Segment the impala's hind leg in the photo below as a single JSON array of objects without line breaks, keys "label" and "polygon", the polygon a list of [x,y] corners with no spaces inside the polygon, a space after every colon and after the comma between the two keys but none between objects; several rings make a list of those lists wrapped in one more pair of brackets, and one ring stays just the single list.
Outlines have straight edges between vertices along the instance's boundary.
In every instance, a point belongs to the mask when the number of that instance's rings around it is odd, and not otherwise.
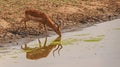
[{"label": "impala's hind leg", "polygon": [[26,18],[24,18],[19,22],[24,24],[24,27],[26,30],[27,26],[26,22],[30,20]]}]

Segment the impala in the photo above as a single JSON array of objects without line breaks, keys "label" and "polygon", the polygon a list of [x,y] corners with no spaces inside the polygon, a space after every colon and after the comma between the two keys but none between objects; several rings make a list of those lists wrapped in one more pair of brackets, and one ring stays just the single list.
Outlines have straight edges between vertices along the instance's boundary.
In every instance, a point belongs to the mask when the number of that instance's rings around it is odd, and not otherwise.
[{"label": "impala", "polygon": [[47,31],[48,33],[47,26],[49,27],[54,31],[60,36],[61,36],[61,28],[60,30],[61,26],[61,23],[59,24],[54,23],[46,14],[42,12],[37,10],[30,9],[25,11],[25,17],[19,22],[22,23],[23,21],[26,29],[26,22],[30,20],[34,21],[39,22],[39,27],[41,23],[43,24],[46,32],[46,36],[48,35]]}]

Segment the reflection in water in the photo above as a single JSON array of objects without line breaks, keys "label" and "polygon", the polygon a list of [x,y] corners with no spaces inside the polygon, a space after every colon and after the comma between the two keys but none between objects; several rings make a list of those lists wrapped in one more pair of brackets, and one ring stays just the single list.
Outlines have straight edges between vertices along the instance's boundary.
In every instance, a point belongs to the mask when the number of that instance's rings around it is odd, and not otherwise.
[{"label": "reflection in water", "polygon": [[[25,43],[25,47],[23,47],[21,46],[22,49],[25,50],[26,53],[26,57],[27,59],[35,60],[35,59],[40,59],[41,58],[47,57],[52,50],[52,49],[54,49],[53,51],[53,56],[54,56],[54,53],[55,51],[58,51],[58,55],[61,49],[62,49],[62,44],[61,44],[61,37],[58,37],[48,45],[46,46],[47,38],[45,39],[45,42],[43,47],[41,46],[41,43],[39,39],[39,47],[32,48],[28,47]],[[55,48],[55,49],[54,49]]]}]

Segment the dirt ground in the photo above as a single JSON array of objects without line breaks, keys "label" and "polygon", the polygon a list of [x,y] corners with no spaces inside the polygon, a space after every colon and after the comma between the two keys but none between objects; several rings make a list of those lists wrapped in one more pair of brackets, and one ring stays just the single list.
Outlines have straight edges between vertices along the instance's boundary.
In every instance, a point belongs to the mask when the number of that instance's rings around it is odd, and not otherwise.
[{"label": "dirt ground", "polygon": [[[62,24],[62,32],[74,31],[75,30],[90,26],[96,23],[98,23],[115,19],[120,17],[120,1],[118,0],[30,0],[32,1],[26,0],[0,0],[0,46],[4,46],[9,44],[13,45],[13,43],[17,44],[23,44],[28,42],[38,37],[38,35],[43,38],[44,34],[43,26],[38,27],[38,23],[34,23],[33,21],[29,21],[27,24],[27,29],[25,29],[23,24],[18,22],[24,17],[24,11],[28,9],[35,9],[41,11],[45,13],[56,23],[61,22]],[[50,36],[55,34],[50,28],[49,30]],[[39,29],[40,27],[40,31]]]}]

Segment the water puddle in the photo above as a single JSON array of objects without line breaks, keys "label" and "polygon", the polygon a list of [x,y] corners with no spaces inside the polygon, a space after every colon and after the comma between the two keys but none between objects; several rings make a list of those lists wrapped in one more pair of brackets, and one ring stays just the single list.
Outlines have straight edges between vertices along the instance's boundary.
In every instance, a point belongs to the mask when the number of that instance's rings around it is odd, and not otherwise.
[{"label": "water puddle", "polygon": [[75,36],[87,36],[91,34],[89,34],[75,34]]},{"label": "water puddle", "polygon": [[103,39],[104,39],[105,36],[103,35],[92,36],[91,34],[85,34],[87,33],[83,34],[76,34],[75,32],[75,35],[70,36],[72,37],[64,37],[66,38],[62,37],[58,37],[54,38],[56,37],[51,37],[51,39],[45,38],[44,43],[43,42],[43,38],[42,40],[38,39],[37,42],[35,40],[32,44],[32,42],[29,44],[22,45],[20,48],[20,46],[10,47],[7,48],[6,46],[5,48],[3,47],[0,48],[0,58],[5,57],[9,56],[8,57],[8,58],[15,59],[20,58],[21,54],[26,54],[23,56],[27,58],[25,59],[35,60],[44,58],[48,57],[50,53],[53,55],[54,58],[55,54],[55,53],[59,55],[60,55],[60,50],[64,47],[62,46],[72,45],[76,45],[73,43],[80,42],[78,43],[83,42],[99,42]]}]

